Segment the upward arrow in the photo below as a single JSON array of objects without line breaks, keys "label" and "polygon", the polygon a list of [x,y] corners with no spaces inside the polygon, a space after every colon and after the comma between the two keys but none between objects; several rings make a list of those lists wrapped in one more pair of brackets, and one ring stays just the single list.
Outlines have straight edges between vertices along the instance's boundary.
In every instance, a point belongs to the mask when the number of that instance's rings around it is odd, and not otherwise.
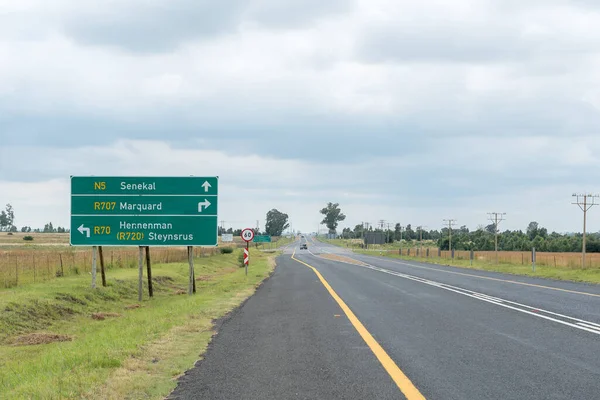
[{"label": "upward arrow", "polygon": [[202,212],[204,206],[204,210],[205,210],[212,204],[206,199],[202,202],[198,203],[198,212]]},{"label": "upward arrow", "polygon": [[212,187],[211,184],[207,181],[205,181],[202,186],[204,188],[205,192],[207,192],[210,190],[208,189]]}]

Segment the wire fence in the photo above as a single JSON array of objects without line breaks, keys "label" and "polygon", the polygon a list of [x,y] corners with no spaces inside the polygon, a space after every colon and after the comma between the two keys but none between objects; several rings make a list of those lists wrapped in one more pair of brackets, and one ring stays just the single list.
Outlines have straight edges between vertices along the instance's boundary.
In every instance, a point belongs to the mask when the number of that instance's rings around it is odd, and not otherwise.
[{"label": "wire fence", "polygon": [[[0,287],[9,288],[31,283],[37,283],[63,276],[91,273],[92,267],[92,250],[71,249],[67,250],[14,250],[0,250]],[[113,249],[104,247],[103,252],[105,269],[109,270],[115,268],[138,268],[139,248]],[[152,264],[161,264],[175,262],[186,262],[188,258],[187,253],[187,248],[151,248]],[[194,257],[212,256],[220,250],[215,248],[206,248],[196,247],[194,251]],[[98,257],[97,264],[98,272],[100,269],[100,261]]]},{"label": "wire fence", "polygon": [[[532,265],[532,252],[510,251],[498,251],[497,260],[495,251],[473,251],[471,257],[471,251],[453,251],[443,251],[436,248],[417,248],[404,248],[396,250],[381,250],[375,249],[372,251],[381,251],[387,253],[394,253],[404,256],[420,258],[425,261],[428,259],[440,261],[444,260],[449,262],[453,260],[468,261],[472,260],[482,263],[494,263],[520,265]],[[559,268],[564,268],[575,269],[582,268],[582,254],[570,252],[536,252],[536,265],[541,266],[551,266]],[[600,253],[586,253],[586,264],[585,268],[600,268]]]}]

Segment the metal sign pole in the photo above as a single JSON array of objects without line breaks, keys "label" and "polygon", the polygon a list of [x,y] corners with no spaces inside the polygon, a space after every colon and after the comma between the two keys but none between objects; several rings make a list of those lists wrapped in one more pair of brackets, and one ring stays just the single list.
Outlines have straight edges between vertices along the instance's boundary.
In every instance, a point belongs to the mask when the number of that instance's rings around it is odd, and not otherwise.
[{"label": "metal sign pole", "polygon": [[143,290],[143,266],[144,260],[143,247],[139,245],[138,271],[138,301],[142,302]]},{"label": "metal sign pole", "polygon": [[188,246],[187,251],[188,251],[189,273],[189,283],[188,294],[192,296],[194,289],[194,271],[193,252],[193,248],[192,246]]},{"label": "metal sign pole", "polygon": [[92,288],[95,289],[96,287],[97,264],[97,246],[93,246],[92,249]]}]

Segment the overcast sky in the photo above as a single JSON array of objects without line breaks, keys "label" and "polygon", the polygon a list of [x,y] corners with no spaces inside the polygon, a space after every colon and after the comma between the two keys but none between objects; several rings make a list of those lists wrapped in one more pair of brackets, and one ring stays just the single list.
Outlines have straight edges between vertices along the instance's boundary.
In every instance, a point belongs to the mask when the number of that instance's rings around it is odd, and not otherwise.
[{"label": "overcast sky", "polygon": [[[318,212],[328,201],[339,202],[348,219],[341,226],[381,220],[440,228],[445,217],[474,228],[487,222],[487,211],[507,212],[502,228],[523,229],[533,219],[552,231],[581,231],[582,212],[570,202],[572,192],[600,192],[600,3],[593,0],[227,0],[124,0],[99,2],[75,0],[0,0],[0,204],[13,203],[17,226],[43,227],[46,222],[69,226],[69,175],[218,175],[220,179],[220,218],[229,227],[254,226],[273,207],[289,214],[295,229],[315,231],[321,218]],[[600,207],[589,212],[588,230],[600,231]]]}]

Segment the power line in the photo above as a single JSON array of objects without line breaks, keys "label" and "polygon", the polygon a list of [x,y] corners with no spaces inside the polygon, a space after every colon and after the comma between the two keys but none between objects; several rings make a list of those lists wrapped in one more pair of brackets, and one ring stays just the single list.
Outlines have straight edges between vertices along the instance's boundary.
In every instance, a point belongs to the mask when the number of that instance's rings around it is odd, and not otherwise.
[{"label": "power line", "polygon": [[456,221],[455,219],[444,219],[443,222],[446,222],[444,223],[448,224],[449,234],[449,251],[452,252],[452,227],[455,225]]},{"label": "power line", "polygon": [[585,194],[573,194],[572,197],[576,197],[576,202],[571,204],[578,205],[584,214],[583,223],[583,229],[582,252],[582,268],[585,268],[586,264],[585,262],[586,256],[586,220],[587,212],[592,206],[599,204],[594,201],[600,197],[599,195],[596,195],[587,193]]},{"label": "power line", "polygon": [[506,215],[506,213],[493,212],[492,213],[488,213],[488,219],[492,222],[494,223],[495,243],[495,248],[496,264],[498,264],[498,223],[506,219],[504,219],[504,215]]}]

